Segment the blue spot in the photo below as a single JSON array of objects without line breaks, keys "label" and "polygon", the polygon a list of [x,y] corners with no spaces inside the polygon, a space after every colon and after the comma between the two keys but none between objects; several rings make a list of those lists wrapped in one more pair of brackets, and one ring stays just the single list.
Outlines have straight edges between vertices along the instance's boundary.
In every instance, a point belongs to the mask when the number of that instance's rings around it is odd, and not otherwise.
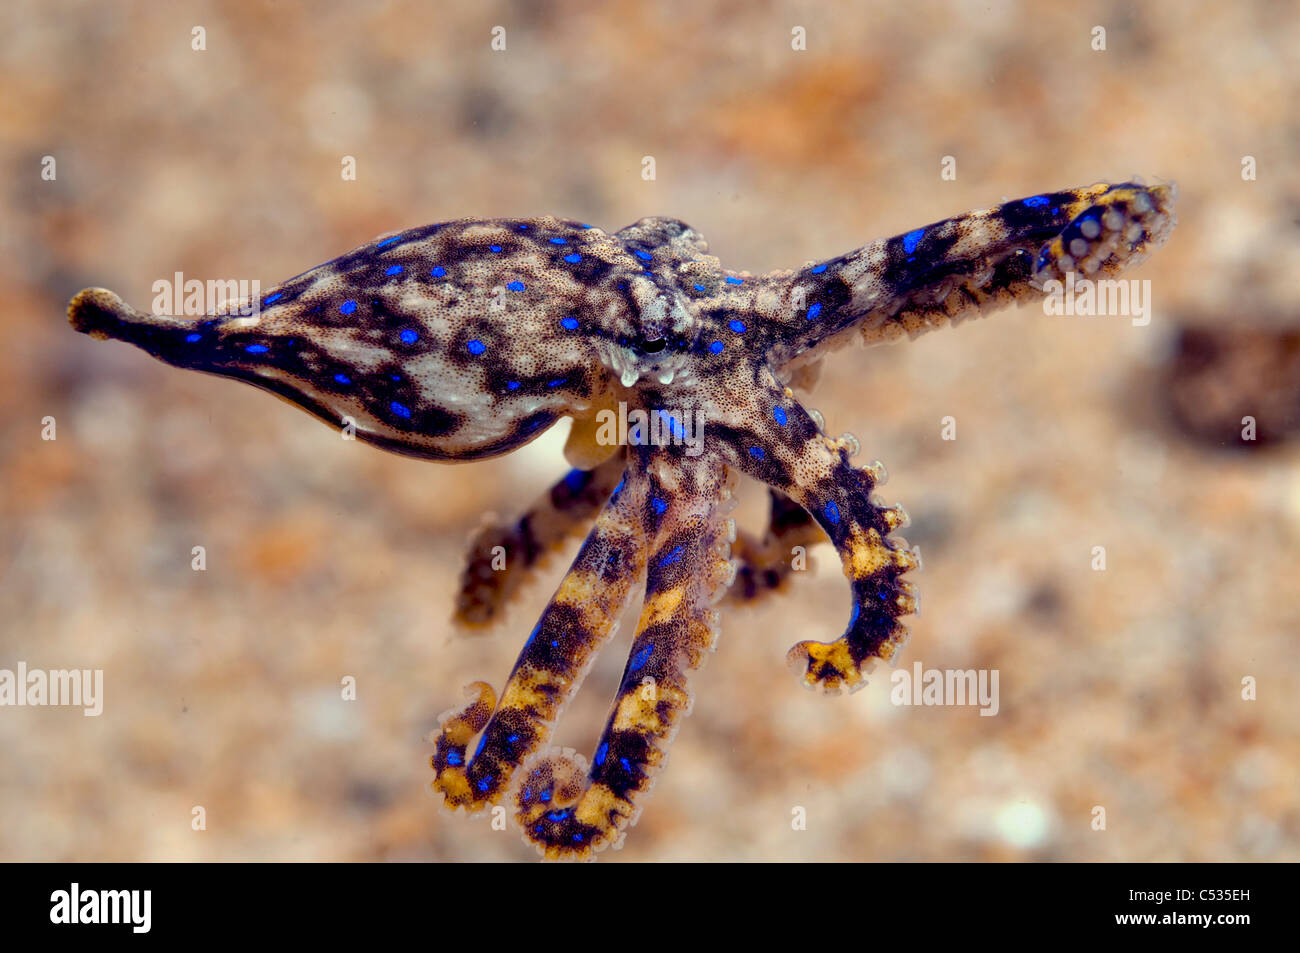
[{"label": "blue spot", "polygon": [[492,782],[489,777],[485,777],[475,784],[477,788],[482,794],[488,791]]},{"label": "blue spot", "polygon": [[709,349],[712,353],[717,354],[722,352],[725,346],[722,341],[715,341],[710,344]]},{"label": "blue spot", "polygon": [[626,758],[620,758],[620,764],[624,770],[630,773],[632,772],[632,767],[630,761]]},{"label": "blue spot", "polygon": [[487,736],[485,732],[479,741],[472,759],[476,760],[483,751],[487,741]]},{"label": "blue spot", "polygon": [[824,508],[824,514],[827,520],[833,525],[838,525],[840,521],[840,513],[837,504],[833,501],[829,501]]},{"label": "blue spot", "polygon": [[811,269],[811,273],[816,274],[820,274],[826,271],[828,266],[825,264],[821,264],[816,266]]},{"label": "blue spot", "polygon": [[761,460],[765,458],[765,453],[761,447],[753,446],[749,448],[749,454],[757,460]]},{"label": "blue spot", "polygon": [[527,230],[529,226],[526,224],[521,224],[518,226],[519,230]]},{"label": "blue spot", "polygon": [[525,284],[519,281],[513,281],[506,286],[509,291],[521,292],[525,290]]},{"label": "blue spot", "polygon": [[820,314],[822,307],[821,303],[815,303],[809,307],[806,317],[809,320],[813,320]]},{"label": "blue spot", "polygon": [[643,261],[651,261],[654,257],[649,253],[642,250],[634,250],[634,254]]},{"label": "blue spot", "polygon": [[463,757],[459,752],[451,751],[447,756],[447,764],[451,766],[459,766],[463,764]]},{"label": "blue spot", "polygon": [[399,274],[403,271],[403,267],[400,265],[392,265],[386,269],[385,276],[394,276]]},{"label": "blue spot", "polygon": [[612,496],[617,496],[621,492],[625,485],[625,478],[620,480],[620,481],[613,491]]},{"label": "blue spot", "polygon": [[567,240],[563,238],[554,237],[549,239],[550,243],[559,245],[563,245],[567,244]]},{"label": "blue spot", "polygon": [[278,292],[266,298],[263,305],[268,305],[273,303],[283,297],[283,293]]},{"label": "blue spot", "polygon": [[418,333],[411,329],[403,329],[399,336],[402,342],[406,344],[414,344],[418,339]]},{"label": "blue spot", "polygon": [[705,286],[698,284],[694,284],[693,287],[697,292],[706,292],[707,288]]},{"label": "blue spot", "polygon": [[558,378],[560,379],[555,379],[548,382],[547,386],[553,388],[559,386],[565,382],[564,378]]},{"label": "blue spot", "polygon": [[435,266],[430,273],[433,277],[443,277],[447,274],[445,268],[441,266]]},{"label": "blue spot", "polygon": [[659,560],[659,567],[663,568],[676,562],[682,554],[684,547],[679,545]]},{"label": "blue spot", "polygon": [[489,247],[491,252],[498,253],[502,251],[503,247],[499,245],[490,245]]},{"label": "blue spot", "polygon": [[661,410],[658,413],[661,419],[667,423],[672,436],[678,439],[684,439],[687,435],[684,427],[673,415]]},{"label": "blue spot", "polygon": [[383,248],[399,240],[400,236],[393,236],[378,243],[377,248]]},{"label": "blue spot", "polygon": [[631,674],[641,669],[649,659],[653,651],[654,647],[653,643],[646,645],[641,649],[631,658],[628,669]]},{"label": "blue spot", "polygon": [[255,344],[247,346],[246,351],[249,353],[265,353],[268,349],[267,345]]},{"label": "blue spot", "polygon": [[587,484],[587,473],[581,469],[573,468],[564,476],[564,481],[567,487],[573,492],[578,492]]},{"label": "blue spot", "polygon": [[539,795],[539,800],[545,803],[549,803],[554,793],[549,788]]},{"label": "blue spot", "polygon": [[334,375],[334,379],[337,383],[345,385],[350,385],[353,381],[342,373]]},{"label": "blue spot", "polygon": [[562,319],[560,323],[567,330],[576,330],[580,324],[576,318],[570,316]]},{"label": "blue spot", "polygon": [[508,736],[506,740],[508,744],[513,744],[518,741],[520,736],[516,733]]},{"label": "blue spot", "polygon": [[576,832],[571,835],[571,841],[575,843],[581,843],[585,835],[581,832]]},{"label": "blue spot", "polygon": [[1033,208],[1041,207],[1047,205],[1049,201],[1047,197],[1042,195],[1030,197],[1023,200],[1023,205]]},{"label": "blue spot", "polygon": [[410,409],[398,402],[394,401],[390,405],[392,412],[406,419],[410,419],[411,415]]},{"label": "blue spot", "polygon": [[601,744],[597,750],[594,760],[594,764],[597,766],[603,765],[608,753],[608,742],[606,742]]},{"label": "blue spot", "polygon": [[855,603],[850,622],[850,627],[853,627],[857,622],[860,616],[861,608],[860,604]]},{"label": "blue spot", "polygon": [[391,375],[391,379],[396,382],[400,382],[401,380],[401,376],[399,375]]},{"label": "blue spot", "polygon": [[665,500],[661,498],[656,497],[652,499],[652,505],[657,515],[661,515],[667,510],[667,504]]},{"label": "blue spot", "polygon": [[524,647],[525,651],[532,645],[540,631],[541,627],[541,622],[539,622],[532,631],[529,636]]},{"label": "blue spot", "polygon": [[785,426],[788,421],[787,413],[783,407],[778,406],[774,408],[773,414],[774,418],[778,425]]},{"label": "blue spot", "polygon": [[572,253],[564,256],[564,261],[572,264],[577,263],[581,260],[581,256],[576,253]]},{"label": "blue spot", "polygon": [[911,255],[916,249],[925,232],[925,228],[920,228],[905,234],[903,238],[903,249],[906,254]]},{"label": "blue spot", "polygon": [[585,224],[579,223],[579,227],[585,230],[592,228],[592,226]]},{"label": "blue spot", "polygon": [[552,640],[550,644],[553,649],[559,647],[559,639],[555,640]]},{"label": "blue spot", "polygon": [[355,300],[347,300],[339,308],[341,314],[350,315],[356,310],[357,304]]},{"label": "blue spot", "polygon": [[521,386],[520,382],[516,381],[509,381],[507,384],[507,390],[517,390]]},{"label": "blue spot", "polygon": [[743,279],[731,276],[727,276],[725,279],[726,283],[736,285],[740,285],[744,283]]},{"label": "blue spot", "polygon": [[486,345],[481,341],[477,339],[472,339],[467,344],[467,348],[471,354],[478,355],[482,354],[486,349]]},{"label": "blue spot", "polygon": [[732,319],[728,325],[731,330],[736,333],[743,333],[746,331],[746,327],[744,323],[738,319]]},{"label": "blue spot", "polygon": [[190,343],[193,343],[201,340],[201,334],[197,333],[192,333],[187,336],[185,340]]},{"label": "blue spot", "polygon": [[565,809],[553,811],[548,813],[547,818],[552,821],[557,822],[565,820],[572,814],[572,808],[567,808]]}]

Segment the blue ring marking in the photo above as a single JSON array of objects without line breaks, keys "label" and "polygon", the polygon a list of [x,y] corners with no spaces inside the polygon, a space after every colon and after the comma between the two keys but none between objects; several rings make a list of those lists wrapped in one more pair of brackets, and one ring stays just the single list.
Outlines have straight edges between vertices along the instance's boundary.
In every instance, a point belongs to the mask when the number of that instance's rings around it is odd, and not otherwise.
[{"label": "blue ring marking", "polygon": [[419,337],[417,332],[411,329],[404,329],[400,332],[399,336],[402,342],[409,345],[417,342]]},{"label": "blue ring marking", "polygon": [[616,487],[610,497],[617,496],[621,492],[625,485],[626,479],[624,476],[620,481]]},{"label": "blue ring marking", "polygon": [[446,274],[446,269],[442,266],[435,266],[430,273],[433,277],[444,277]]},{"label": "blue ring marking", "polygon": [[458,751],[452,751],[448,753],[446,760],[449,766],[459,766],[463,764],[463,757]]},{"label": "blue ring marking", "polygon": [[509,381],[507,384],[507,390],[517,390],[521,385],[519,381]]},{"label": "blue ring marking", "polygon": [[578,328],[579,324],[578,320],[571,316],[567,316],[561,320],[561,326],[567,330],[575,330]]},{"label": "blue ring marking", "polygon": [[489,790],[491,783],[490,778],[486,777],[477,782],[476,786],[480,793],[485,793]]},{"label": "blue ring marking", "polygon": [[654,649],[654,643],[649,643],[641,648],[638,652],[634,654],[629,663],[628,669],[629,673],[633,673],[641,669],[648,661]]},{"label": "blue ring marking", "polygon": [[401,274],[403,270],[403,266],[399,265],[392,265],[387,268],[385,274],[390,277]]},{"label": "blue ring marking", "polygon": [[620,758],[620,764],[624,770],[631,774],[632,768],[629,758]]},{"label": "blue ring marking", "polygon": [[263,303],[265,305],[269,305],[273,303],[283,297],[283,292],[278,292],[266,298]]},{"label": "blue ring marking", "polygon": [[838,525],[841,518],[838,506],[833,500],[825,504],[823,511],[826,518],[832,525]]},{"label": "blue ring marking", "polygon": [[378,243],[377,248],[383,248],[399,240],[401,236],[394,236],[384,240]]},{"label": "blue ring marking", "polygon": [[399,402],[394,401],[390,405],[392,412],[401,417],[407,419],[411,419],[411,410]]},{"label": "blue ring marking", "polygon": [[788,421],[787,413],[783,407],[778,406],[774,408],[773,413],[774,418],[778,425],[785,426]]},{"label": "blue ring marking", "polygon": [[746,327],[744,323],[738,319],[732,319],[727,326],[734,332],[740,334],[746,332]]},{"label": "blue ring marking", "polygon": [[712,353],[716,354],[721,353],[725,346],[722,341],[715,341],[710,344],[709,349]]},{"label": "blue ring marking", "polygon": [[807,320],[813,320],[820,314],[822,307],[821,303],[814,303],[808,310],[806,316]]},{"label": "blue ring marking", "polygon": [[731,276],[727,276],[724,281],[729,284],[738,285],[744,284],[744,280],[742,279]]},{"label": "blue ring marking", "polygon": [[548,382],[547,386],[553,388],[565,383],[565,378],[558,378]]},{"label": "blue ring marking", "polygon": [[653,260],[653,255],[642,250],[634,250],[634,254],[643,261],[649,261]]},{"label": "blue ring marking", "polygon": [[526,224],[521,224],[517,226],[519,230],[527,230],[529,226]]},{"label": "blue ring marking", "polygon": [[658,564],[659,568],[663,568],[676,562],[681,556],[684,549],[684,545],[679,545],[672,550],[668,554],[661,558]]},{"label": "blue ring marking", "polygon": [[194,343],[201,340],[202,335],[196,332],[188,335],[185,340],[190,343]]},{"label": "blue ring marking", "polygon": [[249,353],[264,353],[268,350],[267,346],[259,344],[255,344],[251,345],[248,345],[245,350]]},{"label": "blue ring marking", "polygon": [[480,355],[487,349],[485,344],[481,341],[477,339],[472,339],[467,344],[467,348],[470,353],[474,355]]},{"label": "blue ring marking", "polygon": [[861,605],[855,602],[852,615],[850,621],[850,627],[853,627],[857,622],[860,616],[861,610]]},{"label": "blue ring marking", "polygon": [[1028,207],[1035,208],[1044,206],[1049,203],[1049,199],[1044,195],[1040,195],[1027,198],[1022,200],[1022,204]]},{"label": "blue ring marking", "polygon": [[765,453],[762,448],[755,446],[751,446],[748,451],[753,458],[757,460],[763,460],[765,457]]},{"label": "blue ring marking", "polygon": [[707,288],[703,285],[698,284],[694,284],[693,287],[695,291],[700,292],[706,292]]},{"label": "blue ring marking", "polygon": [[497,245],[490,245],[489,250],[494,253],[498,253],[503,250],[503,246]]},{"label": "blue ring marking", "polygon": [[564,256],[563,260],[571,264],[578,263],[581,259],[581,255],[577,253],[572,253]]},{"label": "blue ring marking", "polygon": [[523,282],[517,281],[513,281],[506,285],[508,290],[520,292],[524,291],[526,287]]},{"label": "blue ring marking", "polygon": [[925,228],[919,228],[907,233],[903,237],[903,249],[906,254],[910,255],[914,253],[926,230]]},{"label": "blue ring marking", "polygon": [[549,239],[550,243],[558,245],[563,245],[567,244],[567,239],[563,238],[553,237]]},{"label": "blue ring marking", "polygon": [[608,753],[608,742],[604,742],[598,748],[594,759],[594,763],[598,767],[604,763]]},{"label": "blue ring marking", "polygon": [[652,506],[657,515],[661,515],[667,510],[667,502],[663,499],[658,497],[652,498]]},{"label": "blue ring marking", "polygon": [[341,304],[339,310],[344,315],[350,315],[356,310],[357,304],[355,300],[350,299]]},{"label": "blue ring marking", "polygon": [[816,274],[820,274],[826,271],[828,266],[825,264],[822,264],[815,266],[811,269],[811,273]]},{"label": "blue ring marking", "polygon": [[350,385],[352,382],[350,378],[343,374],[339,373],[339,374],[334,375],[334,380],[338,383],[344,385]]}]

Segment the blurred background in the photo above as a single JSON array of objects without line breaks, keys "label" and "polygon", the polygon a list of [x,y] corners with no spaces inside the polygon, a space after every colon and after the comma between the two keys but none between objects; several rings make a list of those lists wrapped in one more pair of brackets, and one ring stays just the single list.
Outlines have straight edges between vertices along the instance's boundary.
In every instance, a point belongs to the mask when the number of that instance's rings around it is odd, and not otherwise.
[{"label": "blurred background", "polygon": [[[354,443],[254,388],[169,368],[130,348],[73,334],[63,312],[78,288],[104,284],[147,309],[155,279],[237,277],[272,285],[385,232],[456,217],[559,215],[614,229],[655,213],[688,220],[730,268],[789,268],[1007,198],[1136,175],[1178,183],[1180,227],[1132,277],[1151,280],[1153,319],[1046,317],[1038,307],[1005,312],[905,344],[833,355],[812,398],[833,435],[850,430],[893,474],[882,495],[912,513],[922,606],[901,666],[998,669],[1001,709],[894,707],[885,669],[858,695],[827,699],[802,690],[782,659],[794,641],[839,635],[849,607],[846,583],[828,545],[781,596],[724,615],[721,647],[695,679],[697,702],[626,846],[601,860],[1300,860],[1297,556],[1300,552],[1300,123],[1300,11],[1294,3],[947,3],[557,3],[544,12],[531,3],[122,3],[16,0],[0,9],[3,336],[0,352],[0,668],[103,668],[103,716],[52,708],[0,709],[0,860],[529,860],[520,832],[442,812],[429,790],[427,734],[474,678],[500,685],[577,543],[558,556],[491,635],[463,636],[448,624],[467,538],[489,512],[511,515],[563,472],[563,425],[515,455],[463,467],[406,460]],[[560,724],[555,741],[591,752],[626,658],[627,625]],[[764,494],[746,484],[739,519],[756,529]],[[1242,415],[1256,417],[1259,440],[1241,440]],[[340,700],[343,677],[356,678],[357,700]],[[958,439],[941,440],[941,418],[952,415]],[[192,547],[205,547],[207,570],[191,569]],[[955,157],[956,179],[940,179],[942,157]],[[341,178],[343,156],[355,157],[356,181]]]}]

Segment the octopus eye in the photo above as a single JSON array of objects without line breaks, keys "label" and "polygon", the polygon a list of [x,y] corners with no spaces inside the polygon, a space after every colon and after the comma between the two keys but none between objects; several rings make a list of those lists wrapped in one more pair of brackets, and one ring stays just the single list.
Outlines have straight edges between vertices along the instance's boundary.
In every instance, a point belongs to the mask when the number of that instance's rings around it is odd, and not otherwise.
[{"label": "octopus eye", "polygon": [[666,347],[666,341],[662,338],[651,340],[644,340],[640,342],[639,350],[647,354],[652,354],[661,352]]}]

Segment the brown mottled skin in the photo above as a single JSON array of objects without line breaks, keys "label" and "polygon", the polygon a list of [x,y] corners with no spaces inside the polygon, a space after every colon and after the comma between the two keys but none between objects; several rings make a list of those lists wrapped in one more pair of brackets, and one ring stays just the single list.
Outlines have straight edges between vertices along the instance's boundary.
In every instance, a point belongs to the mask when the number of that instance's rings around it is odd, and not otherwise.
[{"label": "brown mottled skin", "polygon": [[[1173,224],[1173,189],[1127,183],[1049,193],[958,216],[801,269],[758,276],[724,270],[695,231],[674,219],[648,218],[613,234],[561,219],[461,221],[418,228],[374,242],[287,282],[252,304],[252,314],[182,318],[138,313],[105,289],[83,290],[69,306],[70,321],[82,332],[131,342],[165,362],[255,383],[382,448],[438,460],[468,460],[513,451],[566,415],[575,420],[566,453],[577,467],[512,526],[486,526],[475,539],[456,616],[468,626],[489,623],[543,557],[594,516],[594,526],[526,644],[500,697],[484,682],[470,686],[470,704],[443,717],[434,757],[435,787],[451,805],[479,811],[515,787],[516,816],[526,835],[549,858],[583,857],[622,840],[691,700],[688,679],[717,639],[717,602],[739,576],[733,598],[753,598],[780,585],[790,570],[790,551],[826,535],[839,553],[852,593],[850,623],[837,640],[800,642],[789,652],[806,685],[833,692],[856,690],[876,659],[892,660],[907,634],[899,619],[915,610],[915,594],[903,576],[920,561],[894,534],[907,515],[872,499],[883,470],[854,466],[855,439],[829,439],[789,386],[811,378],[814,362],[852,339],[873,343],[914,335],[994,308],[1043,297],[1043,283],[1074,271],[1090,278],[1112,277],[1163,242]],[[591,759],[544,748],[552,725],[643,580],[645,591],[636,637],[610,719]],[[674,440],[611,446],[596,423],[620,403],[676,425],[679,412],[704,422],[696,450]],[[772,523],[763,539],[736,535],[725,506],[736,473],[759,479],[773,490]]]}]

